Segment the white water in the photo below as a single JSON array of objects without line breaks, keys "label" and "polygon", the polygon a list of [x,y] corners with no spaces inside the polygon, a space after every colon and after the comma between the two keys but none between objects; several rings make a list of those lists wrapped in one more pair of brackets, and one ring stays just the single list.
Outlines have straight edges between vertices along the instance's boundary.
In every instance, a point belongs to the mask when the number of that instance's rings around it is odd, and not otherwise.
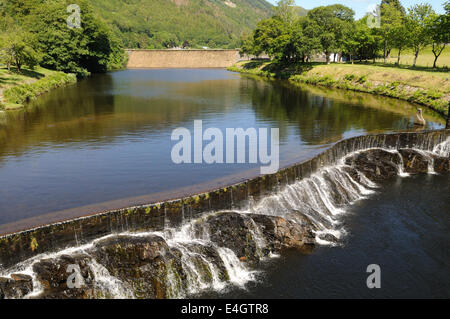
[{"label": "white water", "polygon": [[[325,167],[309,177],[288,185],[271,195],[264,197],[258,203],[250,200],[247,209],[234,211],[240,214],[257,214],[279,216],[297,223],[303,223],[302,214],[315,226],[316,243],[320,245],[336,245],[336,243],[325,240],[322,236],[331,235],[338,240],[343,238],[347,233],[340,220],[349,205],[374,193],[378,186],[355,169],[344,164],[344,157],[337,166]],[[179,250],[182,254],[181,263],[187,278],[186,290],[180,290],[180,280],[172,271],[168,271],[166,280],[168,284],[170,297],[177,298],[185,297],[209,289],[220,291],[232,285],[245,289],[246,284],[257,279],[258,272],[249,269],[245,261],[241,261],[231,249],[218,246],[211,242],[209,230],[205,221],[208,217],[219,212],[212,212],[184,225],[180,229],[166,228],[163,232],[131,233],[123,233],[132,236],[158,235],[164,238],[170,248]],[[89,265],[94,275],[96,285],[106,292],[105,294],[118,298],[134,298],[127,284],[109,274],[105,267],[93,260]],[[38,296],[42,289],[32,270],[33,264],[44,258],[55,258],[62,255],[82,252],[87,253],[94,244],[103,237],[87,245],[67,249],[56,253],[37,256],[9,270],[9,274],[0,274],[8,276],[12,273],[18,272],[28,274],[33,277],[34,292],[27,297]],[[252,222],[251,233],[260,257],[267,244],[257,224]],[[450,138],[433,148],[433,153],[448,157],[450,153]],[[215,252],[228,276],[228,280],[221,276],[221,266],[213,262],[204,249],[209,249]],[[397,169],[400,176],[409,176],[403,170],[402,159]],[[430,151],[419,151],[431,160]],[[433,164],[430,160],[429,172],[434,173]],[[277,258],[277,254],[269,253],[268,258]],[[386,150],[400,155],[397,150]],[[198,226],[202,224],[200,232]],[[209,275],[205,277],[205,270]]]},{"label": "white water", "polygon": [[450,137],[448,137],[447,140],[439,144],[434,147],[432,152],[437,155],[439,156],[446,157],[450,157]]},{"label": "white water", "polygon": [[[11,268],[5,273],[0,272],[0,276],[3,277],[10,278],[12,273],[19,273],[31,276],[33,283],[33,291],[25,297],[27,299],[37,297],[44,291],[44,289],[33,270],[33,266],[41,260],[44,259],[55,259],[64,255],[70,255],[82,253],[88,255],[89,255],[88,250],[94,246],[96,242],[113,236],[115,235],[108,235],[81,246],[68,248],[57,252],[51,253],[41,254],[22,262]],[[101,265],[92,258],[92,260],[89,266],[95,277],[95,287],[100,288],[104,293],[106,298],[114,298],[121,299],[125,298],[130,299],[134,297],[130,289],[119,279],[110,275],[106,268]]]}]

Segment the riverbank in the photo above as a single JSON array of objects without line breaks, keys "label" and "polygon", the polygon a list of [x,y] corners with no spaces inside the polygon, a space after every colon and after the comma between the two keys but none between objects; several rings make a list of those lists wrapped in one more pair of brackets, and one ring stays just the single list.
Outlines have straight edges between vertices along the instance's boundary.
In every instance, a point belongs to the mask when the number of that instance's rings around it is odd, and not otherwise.
[{"label": "riverbank", "polygon": [[13,67],[10,73],[6,68],[0,68],[0,109],[9,110],[19,109],[24,107],[25,103],[34,98],[55,88],[74,83],[77,81],[75,74],[68,74],[61,72],[49,70],[38,66],[35,70],[23,70],[19,72]]},{"label": "riverbank", "polygon": [[416,103],[430,108],[446,117],[450,96],[450,83],[447,72],[415,70],[398,68],[390,66],[359,64],[332,64],[328,65],[320,63],[302,64],[283,69],[277,67],[269,61],[246,61],[233,65],[227,69],[231,71],[271,78],[287,79],[294,84],[310,84],[332,88],[336,88],[356,91],[391,97]]}]

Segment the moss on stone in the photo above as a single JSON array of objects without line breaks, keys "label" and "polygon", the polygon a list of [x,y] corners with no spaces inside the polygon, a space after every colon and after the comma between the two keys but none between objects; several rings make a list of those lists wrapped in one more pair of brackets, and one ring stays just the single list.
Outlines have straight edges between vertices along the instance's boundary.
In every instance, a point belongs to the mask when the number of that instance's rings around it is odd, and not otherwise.
[{"label": "moss on stone", "polygon": [[30,247],[33,252],[34,252],[38,247],[39,246],[37,241],[35,237],[31,237]]}]

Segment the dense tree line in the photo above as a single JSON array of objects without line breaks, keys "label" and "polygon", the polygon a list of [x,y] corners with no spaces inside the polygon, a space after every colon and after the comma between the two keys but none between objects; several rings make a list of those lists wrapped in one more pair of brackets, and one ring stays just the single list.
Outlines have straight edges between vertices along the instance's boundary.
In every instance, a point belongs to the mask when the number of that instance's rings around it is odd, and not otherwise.
[{"label": "dense tree line", "polygon": [[[415,5],[405,10],[399,0],[382,0],[378,14],[373,15],[367,15],[361,19],[355,21],[353,10],[343,5],[320,6],[307,12],[307,16],[301,17],[294,14],[294,0],[280,0],[274,14],[271,18],[260,21],[254,31],[242,39],[241,53],[258,56],[265,52],[276,62],[282,64],[287,64],[307,61],[311,56],[321,53],[325,54],[327,64],[331,62],[330,58],[333,53],[348,57],[353,63],[354,59],[365,60],[374,59],[382,54],[386,60],[394,48],[398,50],[397,63],[399,65],[402,52],[407,49],[412,49],[414,53],[414,59],[413,66],[415,66],[419,55],[425,47],[430,46],[435,57],[433,67],[436,67],[436,62],[449,42],[450,24],[450,6],[449,2],[444,3],[445,13],[440,15],[435,12],[429,4],[421,4]],[[376,24],[374,20],[375,15],[380,16],[380,23]]]},{"label": "dense tree line", "polygon": [[9,0],[1,7],[0,18],[0,62],[6,65],[10,69],[12,65],[20,72],[23,66],[33,68],[39,64],[44,67],[55,70],[74,73],[80,76],[85,76],[92,72],[103,72],[107,70],[122,67],[125,61],[125,54],[121,44],[102,20],[95,15],[87,0],[77,0],[80,11],[79,27],[69,27],[67,22],[72,12],[67,8],[74,2],[70,0]]}]

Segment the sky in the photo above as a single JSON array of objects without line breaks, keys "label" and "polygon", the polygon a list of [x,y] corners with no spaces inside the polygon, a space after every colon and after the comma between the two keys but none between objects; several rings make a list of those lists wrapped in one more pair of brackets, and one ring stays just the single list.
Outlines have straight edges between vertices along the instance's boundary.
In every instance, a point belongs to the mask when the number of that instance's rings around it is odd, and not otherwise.
[{"label": "sky", "polygon": [[[326,5],[337,4],[342,4],[347,6],[351,8],[355,11],[355,18],[359,19],[364,16],[370,6],[381,3],[381,0],[295,0],[296,4],[305,8],[306,9],[311,9],[315,7]],[[413,5],[423,3],[428,3],[432,5],[434,9],[438,13],[444,13],[443,4],[446,0],[400,0],[403,6],[407,8]],[[276,4],[277,0],[269,0],[267,1],[273,4]]]}]

